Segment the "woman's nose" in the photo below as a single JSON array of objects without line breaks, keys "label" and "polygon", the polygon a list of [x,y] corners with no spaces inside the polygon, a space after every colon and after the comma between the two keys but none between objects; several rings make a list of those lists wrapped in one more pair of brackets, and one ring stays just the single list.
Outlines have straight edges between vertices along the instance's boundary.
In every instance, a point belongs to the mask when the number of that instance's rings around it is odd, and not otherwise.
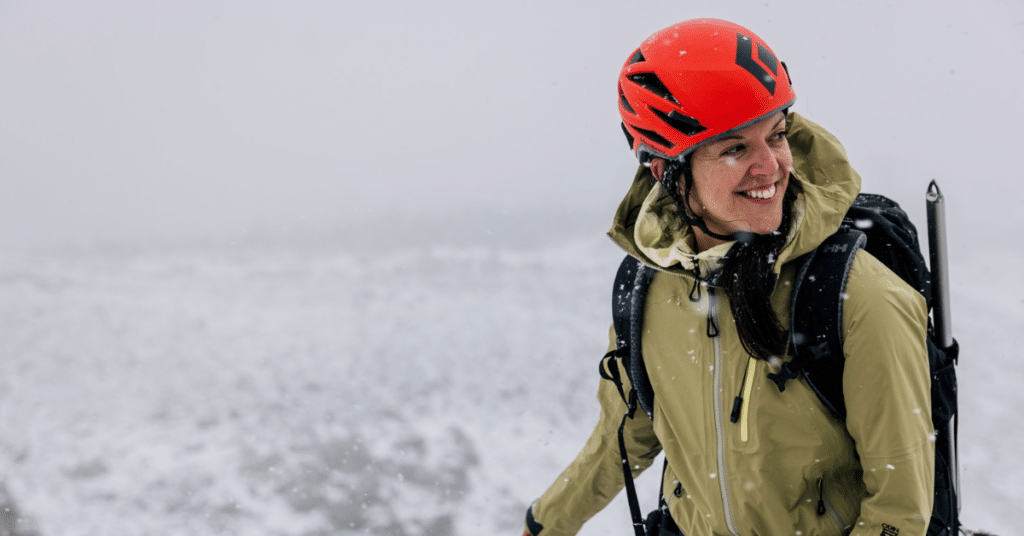
[{"label": "woman's nose", "polygon": [[766,144],[756,148],[755,155],[755,159],[750,168],[750,174],[755,177],[762,178],[773,178],[780,167],[778,158],[770,146]]}]

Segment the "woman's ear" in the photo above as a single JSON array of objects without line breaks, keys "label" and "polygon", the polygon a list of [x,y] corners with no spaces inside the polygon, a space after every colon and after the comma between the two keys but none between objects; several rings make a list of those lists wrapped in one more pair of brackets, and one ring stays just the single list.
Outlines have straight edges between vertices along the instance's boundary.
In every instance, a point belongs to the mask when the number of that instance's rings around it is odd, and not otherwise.
[{"label": "woman's ear", "polygon": [[666,160],[659,158],[653,158],[650,163],[650,167],[652,174],[656,181],[660,182],[663,176],[666,164]]}]

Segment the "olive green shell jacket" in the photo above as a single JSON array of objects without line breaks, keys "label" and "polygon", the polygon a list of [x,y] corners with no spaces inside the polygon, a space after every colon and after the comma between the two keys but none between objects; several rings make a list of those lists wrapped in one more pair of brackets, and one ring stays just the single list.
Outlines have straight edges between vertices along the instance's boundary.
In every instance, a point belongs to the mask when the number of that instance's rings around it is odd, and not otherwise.
[{"label": "olive green shell jacket", "polygon": [[[933,502],[934,435],[930,418],[930,380],[925,344],[927,315],[924,298],[868,253],[859,252],[850,271],[843,313],[845,368],[843,386],[849,418],[844,422],[832,417],[800,375],[782,391],[766,376],[782,363],[750,359],[739,342],[726,295],[705,281],[731,243],[694,255],[690,228],[678,229],[676,210],[646,169],[641,168],[617,215],[609,236],[627,252],[658,270],[648,290],[642,340],[645,363],[655,394],[652,420],[642,410],[626,421],[626,444],[637,475],[663,450],[668,464],[662,487],[672,517],[686,536],[733,535],[925,535]],[[847,162],[844,149],[828,131],[792,112],[787,133],[794,159],[790,191],[794,195],[792,231],[774,266],[780,276],[772,297],[780,321],[789,328],[789,304],[797,257],[813,249],[840,226],[841,220],[860,189],[860,178]],[[596,427],[578,456],[530,508],[542,536],[573,535],[617,494],[624,485],[616,434],[626,408],[613,382],[601,380],[598,395],[602,410]],[[730,415],[737,394],[744,398],[738,422],[731,422]],[[709,320],[721,328],[718,336],[708,337]]]}]

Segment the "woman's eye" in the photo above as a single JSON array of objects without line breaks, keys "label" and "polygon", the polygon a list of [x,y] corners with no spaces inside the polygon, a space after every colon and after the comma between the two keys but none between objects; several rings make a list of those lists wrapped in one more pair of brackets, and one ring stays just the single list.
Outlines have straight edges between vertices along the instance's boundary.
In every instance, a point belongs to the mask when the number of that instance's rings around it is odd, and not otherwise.
[{"label": "woman's eye", "polygon": [[727,149],[723,152],[723,156],[735,155],[739,153],[744,149],[745,145],[737,145]]}]

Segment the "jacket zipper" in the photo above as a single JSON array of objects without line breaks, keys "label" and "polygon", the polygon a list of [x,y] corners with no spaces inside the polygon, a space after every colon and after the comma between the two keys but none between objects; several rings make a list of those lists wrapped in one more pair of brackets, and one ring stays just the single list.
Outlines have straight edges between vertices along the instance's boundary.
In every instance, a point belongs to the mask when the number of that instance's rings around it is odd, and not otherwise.
[{"label": "jacket zipper", "polygon": [[[723,420],[722,384],[722,365],[721,336],[713,337],[714,349],[713,401],[717,446],[717,473],[723,504],[723,513],[727,527],[733,536],[740,536],[734,522],[731,504],[731,498],[726,474],[724,428],[725,424]],[[717,325],[718,316],[716,295],[713,289],[708,287],[709,313]]]},{"label": "jacket zipper", "polygon": [[824,498],[823,479],[819,477],[818,481],[819,497],[817,512],[819,516],[829,512],[832,519],[838,527],[841,533],[845,533],[847,528],[841,516],[831,503],[831,502]]}]

